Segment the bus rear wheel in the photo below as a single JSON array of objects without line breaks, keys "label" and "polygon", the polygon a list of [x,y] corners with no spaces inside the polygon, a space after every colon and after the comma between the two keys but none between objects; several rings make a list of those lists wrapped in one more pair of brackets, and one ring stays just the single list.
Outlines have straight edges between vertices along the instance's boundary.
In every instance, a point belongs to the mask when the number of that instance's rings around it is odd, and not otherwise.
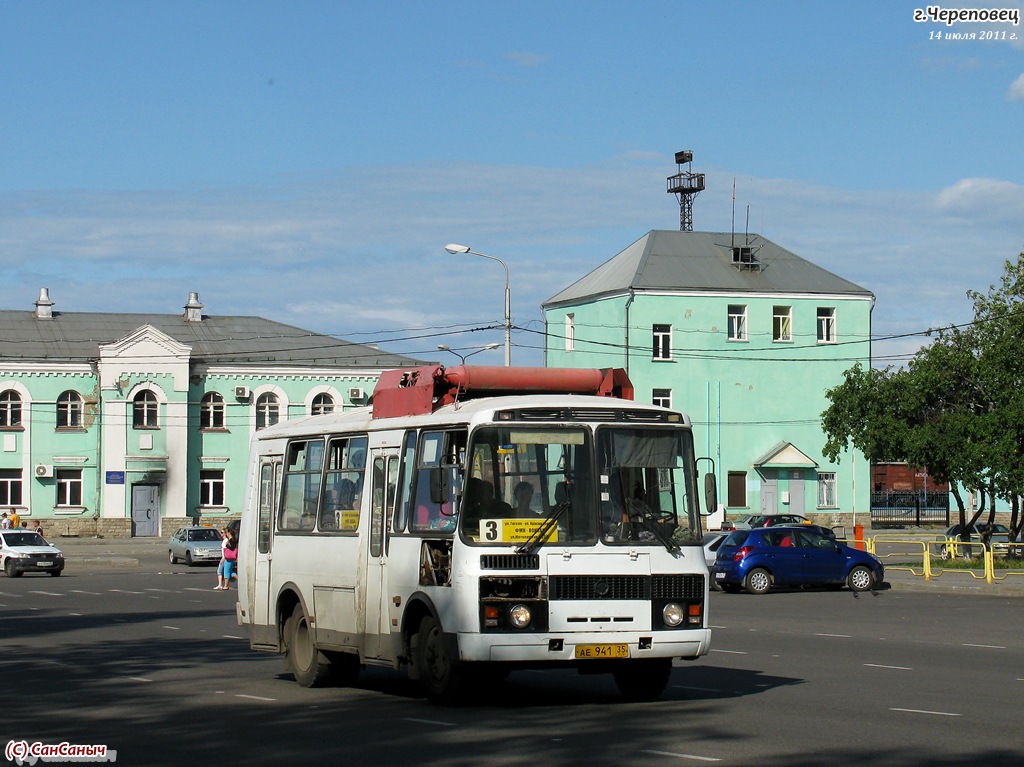
[{"label": "bus rear wheel", "polygon": [[443,632],[437,620],[429,616],[424,618],[420,624],[416,637],[416,663],[420,681],[429,700],[435,703],[446,704],[454,702],[465,689],[465,672],[450,655],[445,645]]},{"label": "bus rear wheel", "polygon": [[285,623],[284,630],[286,645],[286,668],[292,672],[297,683],[305,687],[315,687],[323,683],[329,675],[331,668],[329,660],[316,648],[306,615],[301,604],[297,604],[292,614]]}]

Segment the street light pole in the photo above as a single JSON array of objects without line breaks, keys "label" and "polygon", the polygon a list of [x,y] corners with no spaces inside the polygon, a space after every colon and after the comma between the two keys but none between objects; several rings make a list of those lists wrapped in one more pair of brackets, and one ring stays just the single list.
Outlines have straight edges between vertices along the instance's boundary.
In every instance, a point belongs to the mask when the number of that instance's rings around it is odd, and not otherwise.
[{"label": "street light pole", "polygon": [[497,343],[491,343],[478,348],[464,355],[456,351],[448,346],[443,344],[437,345],[437,349],[441,351],[447,351],[454,354],[459,357],[462,363],[465,364],[467,358],[484,351],[492,350],[497,348],[501,345]]},{"label": "street light pole", "polygon": [[499,258],[472,250],[467,246],[453,243],[445,246],[445,250],[452,254],[470,254],[496,261],[503,267],[505,274],[504,315],[504,332],[505,366],[511,366],[511,326],[509,273],[507,265]]}]

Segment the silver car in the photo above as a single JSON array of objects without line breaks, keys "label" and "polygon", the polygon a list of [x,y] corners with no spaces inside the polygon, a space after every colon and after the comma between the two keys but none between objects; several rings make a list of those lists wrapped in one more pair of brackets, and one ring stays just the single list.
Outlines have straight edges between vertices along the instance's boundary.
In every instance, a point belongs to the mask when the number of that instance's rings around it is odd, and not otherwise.
[{"label": "silver car", "polygon": [[222,555],[222,536],[218,530],[210,527],[198,526],[191,526],[178,529],[170,538],[168,544],[170,564],[175,564],[182,559],[189,566],[202,562],[219,562]]}]

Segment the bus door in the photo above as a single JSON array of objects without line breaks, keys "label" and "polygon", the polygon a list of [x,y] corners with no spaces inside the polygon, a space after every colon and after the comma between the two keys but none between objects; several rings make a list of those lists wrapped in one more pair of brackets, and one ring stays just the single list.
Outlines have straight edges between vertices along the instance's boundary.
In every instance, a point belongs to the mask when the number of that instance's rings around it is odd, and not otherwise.
[{"label": "bus door", "polygon": [[266,456],[261,458],[259,469],[258,492],[258,514],[255,520],[256,526],[256,548],[253,572],[255,577],[249,581],[252,590],[253,622],[255,626],[274,626],[276,622],[274,606],[275,596],[271,581],[271,568],[273,552],[273,534],[283,463],[281,456]]},{"label": "bus door", "polygon": [[363,655],[370,658],[390,658],[395,654],[391,646],[390,603],[388,596],[388,531],[393,513],[400,459],[398,451],[392,448],[374,448],[372,452],[370,506],[367,566],[365,577],[365,601],[361,612],[364,617],[363,639]]}]

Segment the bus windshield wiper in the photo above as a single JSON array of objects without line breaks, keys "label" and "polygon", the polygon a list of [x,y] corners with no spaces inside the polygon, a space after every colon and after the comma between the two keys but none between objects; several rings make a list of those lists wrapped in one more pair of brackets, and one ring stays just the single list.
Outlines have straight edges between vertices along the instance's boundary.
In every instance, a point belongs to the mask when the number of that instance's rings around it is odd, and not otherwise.
[{"label": "bus windshield wiper", "polygon": [[571,501],[567,499],[554,506],[532,535],[520,546],[516,550],[516,554],[529,554],[543,542],[567,510],[571,508]]}]

